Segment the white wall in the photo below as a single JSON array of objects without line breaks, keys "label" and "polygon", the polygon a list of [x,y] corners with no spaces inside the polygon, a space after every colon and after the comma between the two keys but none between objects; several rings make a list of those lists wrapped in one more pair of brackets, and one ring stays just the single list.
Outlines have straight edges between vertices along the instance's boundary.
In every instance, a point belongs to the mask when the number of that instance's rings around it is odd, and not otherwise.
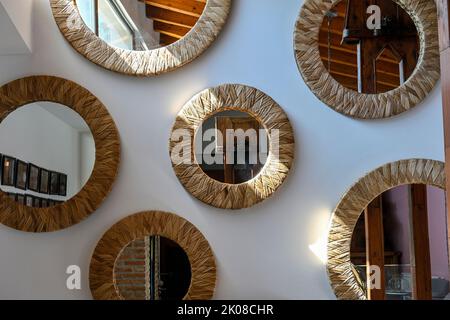
[{"label": "white wall", "polygon": [[[293,28],[303,0],[284,0],[281,6],[279,0],[234,0],[228,23],[215,44],[194,62],[175,72],[157,77],[145,79],[116,74],[96,66],[79,55],[66,43],[56,26],[47,0],[36,0],[35,17],[35,50],[30,60],[20,61],[15,57],[0,57],[0,84],[28,74],[49,74],[68,78],[85,86],[103,101],[115,120],[121,135],[122,147],[122,161],[118,179],[112,192],[98,211],[87,220],[66,230],[48,234],[25,234],[0,225],[0,298],[43,298],[75,299],[92,298],[87,284],[90,258],[97,242],[108,228],[121,219],[135,212],[152,209],[171,211],[188,219],[200,229],[209,241],[216,255],[218,267],[217,299],[271,298],[276,299],[334,299],[324,265],[310,249],[310,245],[323,238],[326,233],[331,212],[346,189],[365,173],[387,162],[406,158],[419,157],[443,160],[443,138],[441,122],[441,93],[438,86],[418,108],[392,119],[376,121],[359,121],[342,116],[322,104],[305,85],[297,69],[293,52]],[[286,182],[272,198],[249,209],[233,212],[212,208],[191,197],[179,183],[171,167],[167,142],[176,114],[193,95],[206,88],[228,82],[237,82],[257,87],[273,97],[287,111],[295,131],[297,147],[295,164]],[[65,270],[69,264],[78,264],[82,269],[82,291],[68,291],[65,286],[66,277]]]},{"label": "white wall", "polygon": [[[76,195],[92,171],[95,155],[92,135],[88,133],[82,133],[43,108],[39,103],[33,103],[20,108],[11,113],[0,125],[0,153],[13,157],[49,170],[67,174],[68,181],[67,190],[67,197],[53,196],[46,196],[29,190],[25,191],[2,185],[2,190],[6,192],[24,193],[63,201]],[[60,106],[45,104],[47,107],[60,108]],[[66,111],[71,111],[68,107]]]},{"label": "white wall", "polygon": [[33,30],[32,32],[33,18],[33,0],[0,0],[0,33],[2,41],[0,41],[0,54],[30,54],[32,50]]}]

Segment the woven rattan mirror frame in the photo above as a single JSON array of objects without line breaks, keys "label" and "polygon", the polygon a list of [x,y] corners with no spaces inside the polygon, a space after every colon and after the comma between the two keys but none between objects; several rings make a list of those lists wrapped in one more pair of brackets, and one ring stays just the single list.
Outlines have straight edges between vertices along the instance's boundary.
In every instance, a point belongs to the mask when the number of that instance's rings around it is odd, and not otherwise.
[{"label": "woven rattan mirror frame", "polygon": [[203,13],[194,27],[183,38],[168,46],[148,51],[136,51],[126,50],[111,46],[95,35],[84,22],[74,0],[50,0],[53,14],[60,31],[75,50],[97,65],[112,71],[124,74],[138,76],[152,76],[168,72],[178,68],[192,61],[205,51],[215,40],[226,22],[231,6],[231,0],[208,0]]},{"label": "woven rattan mirror frame", "polygon": [[408,184],[426,184],[445,189],[445,180],[444,163],[435,160],[415,159],[410,159],[390,163],[380,167],[369,173],[352,186],[345,194],[337,206],[332,216],[331,227],[328,237],[327,269],[332,287],[338,299],[351,300],[364,300],[366,297],[355,276],[350,257],[350,247],[353,231],[358,220],[364,209],[378,196],[384,192],[398,186]]},{"label": "woven rattan mirror frame", "polygon": [[305,0],[295,25],[294,40],[295,57],[302,77],[312,92],[324,103],[336,111],[350,117],[365,119],[387,118],[409,110],[425,99],[440,78],[440,65],[438,35],[438,27],[436,6],[434,0],[391,0],[398,4],[410,15],[416,26],[420,40],[420,54],[415,71],[407,81],[396,89],[381,94],[363,94],[347,88],[342,85],[332,77],[321,60],[319,49],[319,30],[326,12],[341,0]]},{"label": "woven rattan mirror frame", "polygon": [[[189,164],[171,162],[175,172],[185,189],[195,197],[205,203],[218,208],[227,209],[240,209],[250,207],[268,198],[279,188],[286,178],[293,162],[294,156],[294,133],[288,117],[281,107],[269,96],[257,89],[248,86],[236,84],[227,84],[205,90],[192,98],[182,109],[178,114],[172,130],[172,134],[178,130],[184,130],[190,133],[190,137],[194,137],[195,133],[204,120],[217,113],[228,110],[235,110],[248,113],[256,119],[267,131],[279,130],[279,143],[269,140],[269,156],[263,168],[255,178],[244,183],[238,184],[231,184],[223,183],[209,177],[201,168],[196,160],[194,148],[191,148],[191,160]],[[174,151],[178,141],[170,140],[170,155]],[[270,150],[279,149],[278,157],[273,156]]]},{"label": "woven rattan mirror frame", "polygon": [[73,225],[85,219],[97,209],[107,196],[111,189],[118,172],[120,157],[120,139],[115,123],[105,107],[93,94],[76,83],[60,78],[49,76],[32,76],[11,82],[0,87],[0,122],[4,120],[10,113],[22,106],[35,102],[54,102],[67,106],[79,114],[89,127],[94,138],[96,151],[94,168],[88,181],[79,193],[69,200],[59,205],[48,208],[35,208],[24,206],[12,200],[4,193],[0,191],[0,223],[18,230],[30,232],[48,232],[63,229]]},{"label": "woven rattan mirror frame", "polygon": [[216,282],[216,266],[214,254],[208,242],[199,230],[188,221],[174,214],[160,211],[148,211],[132,215],[123,219],[111,227],[102,237],[96,247],[91,260],[89,277],[90,281],[90,289],[95,300],[118,300],[122,299],[115,287],[114,270],[114,264],[125,246],[134,241],[146,236],[159,235],[175,242],[187,253],[191,266],[191,284],[188,292],[183,300],[205,300],[213,298]]}]

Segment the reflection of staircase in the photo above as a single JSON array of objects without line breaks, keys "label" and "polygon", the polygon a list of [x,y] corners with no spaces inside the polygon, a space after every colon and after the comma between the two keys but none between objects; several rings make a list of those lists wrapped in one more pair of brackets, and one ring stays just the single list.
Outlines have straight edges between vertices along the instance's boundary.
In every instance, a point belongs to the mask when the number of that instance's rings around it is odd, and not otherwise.
[{"label": "reflection of staircase", "polygon": [[137,0],[146,3],[146,16],[154,21],[154,30],[160,33],[160,46],[166,46],[180,39],[189,32],[198,20],[202,13],[206,5],[206,0]]}]

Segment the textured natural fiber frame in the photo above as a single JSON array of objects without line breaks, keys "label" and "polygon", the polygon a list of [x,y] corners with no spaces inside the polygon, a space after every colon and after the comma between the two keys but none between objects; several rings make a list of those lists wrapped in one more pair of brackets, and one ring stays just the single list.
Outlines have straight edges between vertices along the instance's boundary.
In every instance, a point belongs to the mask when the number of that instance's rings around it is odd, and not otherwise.
[{"label": "textured natural fiber frame", "polygon": [[319,99],[334,110],[348,116],[356,118],[369,119],[385,118],[400,114],[412,108],[421,102],[431,91],[440,77],[440,66],[438,34],[437,10],[434,0],[392,0],[401,6],[411,17],[415,24],[418,31],[420,42],[420,53],[416,69],[408,80],[396,89],[381,94],[369,94],[359,93],[343,86],[331,76],[321,59],[319,51],[319,31],[326,12],[341,0],[305,0],[295,26],[294,39],[295,55],[298,67],[306,84]]},{"label": "textured natural fiber frame", "polygon": [[0,122],[4,120],[10,113],[25,105],[36,102],[52,102],[64,105],[78,113],[84,120],[91,130],[95,142],[96,154],[94,168],[88,181],[80,192],[69,200],[61,204],[47,208],[33,208],[22,205],[9,198],[5,193],[0,192],[0,223],[15,229],[30,232],[51,232],[69,227],[83,220],[95,211],[108,195],[118,172],[120,157],[120,141],[118,131],[112,118],[103,104],[90,92],[76,83],[60,78],[49,76],[32,76],[11,82],[0,87]]},{"label": "textured natural fiber frame", "polygon": [[[286,178],[293,162],[294,156],[294,133],[288,117],[281,107],[269,96],[257,89],[243,85],[235,84],[226,84],[213,88],[207,89],[193,97],[182,109],[178,114],[171,134],[178,130],[185,130],[190,133],[191,141],[202,122],[215,114],[228,110],[235,110],[247,113],[256,118],[269,134],[273,130],[279,130],[279,144],[269,138],[269,155],[263,168],[255,178],[244,183],[238,184],[231,184],[223,183],[209,177],[201,168],[197,162],[194,149],[191,145],[191,157],[190,164],[182,163],[174,163],[172,158],[172,165],[178,178],[187,191],[203,202],[218,208],[227,209],[240,209],[252,206],[270,197],[281,185]],[[171,156],[179,142],[170,140],[170,152]],[[271,150],[280,150],[277,158]]]},{"label": "textured natural fiber frame", "polygon": [[125,246],[136,240],[149,236],[159,235],[175,242],[187,253],[191,267],[191,285],[183,300],[208,300],[214,296],[216,281],[216,266],[214,254],[208,242],[199,230],[188,221],[174,214],[158,211],[148,211],[135,214],[125,218],[114,225],[106,232],[96,246],[90,265],[90,289],[95,300],[123,300],[115,286],[114,271],[114,264]]},{"label": "textured natural fiber frame", "polygon": [[354,273],[354,269],[350,259],[350,246],[353,232],[356,224],[364,209],[377,197],[384,192],[400,185],[413,184],[426,184],[445,189],[445,178],[444,163],[435,160],[411,159],[390,163],[376,169],[362,178],[347,191],[335,210],[332,217],[331,226],[328,237],[328,250],[327,269],[331,284],[337,298],[347,300],[366,300],[365,292],[358,283]]},{"label": "textured natural fiber frame", "polygon": [[194,27],[183,38],[168,46],[146,51],[138,51],[126,50],[111,46],[96,35],[84,22],[74,0],[50,0],[53,14],[57,24],[61,32],[74,49],[91,61],[100,66],[118,73],[137,76],[153,76],[174,70],[192,61],[205,51],[216,39],[227,19],[231,6],[231,0],[207,0],[206,6],[203,13]]}]

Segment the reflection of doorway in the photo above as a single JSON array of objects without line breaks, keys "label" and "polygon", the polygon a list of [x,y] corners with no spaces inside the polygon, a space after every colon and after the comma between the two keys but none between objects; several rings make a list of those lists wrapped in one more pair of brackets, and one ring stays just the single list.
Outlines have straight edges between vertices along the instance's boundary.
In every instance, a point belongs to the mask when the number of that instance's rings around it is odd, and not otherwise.
[{"label": "reflection of doorway", "polygon": [[190,262],[184,250],[176,243],[166,238],[158,236],[152,236],[146,238],[146,246],[149,251],[149,285],[150,300],[180,300],[184,298],[190,286],[191,276]]},{"label": "reflection of doorway", "polygon": [[[220,112],[203,122],[202,127],[202,134],[196,136],[202,138],[201,144],[202,146],[201,153],[196,154],[197,159],[203,160],[201,166],[202,170],[211,178],[224,183],[233,184],[237,184],[244,183],[254,178],[259,174],[265,163],[268,152],[268,137],[265,131],[257,119],[245,112],[233,110],[229,110]],[[210,129],[213,133],[214,140],[213,144],[204,136]],[[207,162],[206,157],[211,155],[214,159],[212,164]]]},{"label": "reflection of doorway", "polygon": [[[447,251],[445,197],[444,192],[437,188],[424,185],[405,185],[390,190],[377,197],[366,209],[359,219],[354,230],[351,245],[351,261],[356,267],[361,283],[366,290],[368,298],[373,300],[392,299],[444,299],[449,293],[448,255]],[[368,278],[369,265],[380,267],[380,286],[376,288],[370,288]]]},{"label": "reflection of doorway", "polygon": [[[256,154],[254,156],[258,156],[259,142],[259,134],[260,124],[256,119],[249,117],[216,117],[216,129],[223,134],[223,142],[217,141],[217,151],[223,153],[224,167],[223,166],[224,177],[223,182],[233,184],[237,184],[245,182],[255,177],[261,168],[261,166],[258,160],[256,164],[251,161],[252,156],[251,154],[253,150]],[[227,130],[233,130],[234,134],[238,130],[243,130],[243,132],[256,133],[256,139],[252,141],[251,137],[245,134],[245,141],[241,141],[233,134],[231,135],[227,134]],[[227,150],[227,146],[234,145],[234,150]],[[245,157],[244,161],[239,161],[239,156]],[[235,140],[231,143],[228,139],[232,139]]]}]

